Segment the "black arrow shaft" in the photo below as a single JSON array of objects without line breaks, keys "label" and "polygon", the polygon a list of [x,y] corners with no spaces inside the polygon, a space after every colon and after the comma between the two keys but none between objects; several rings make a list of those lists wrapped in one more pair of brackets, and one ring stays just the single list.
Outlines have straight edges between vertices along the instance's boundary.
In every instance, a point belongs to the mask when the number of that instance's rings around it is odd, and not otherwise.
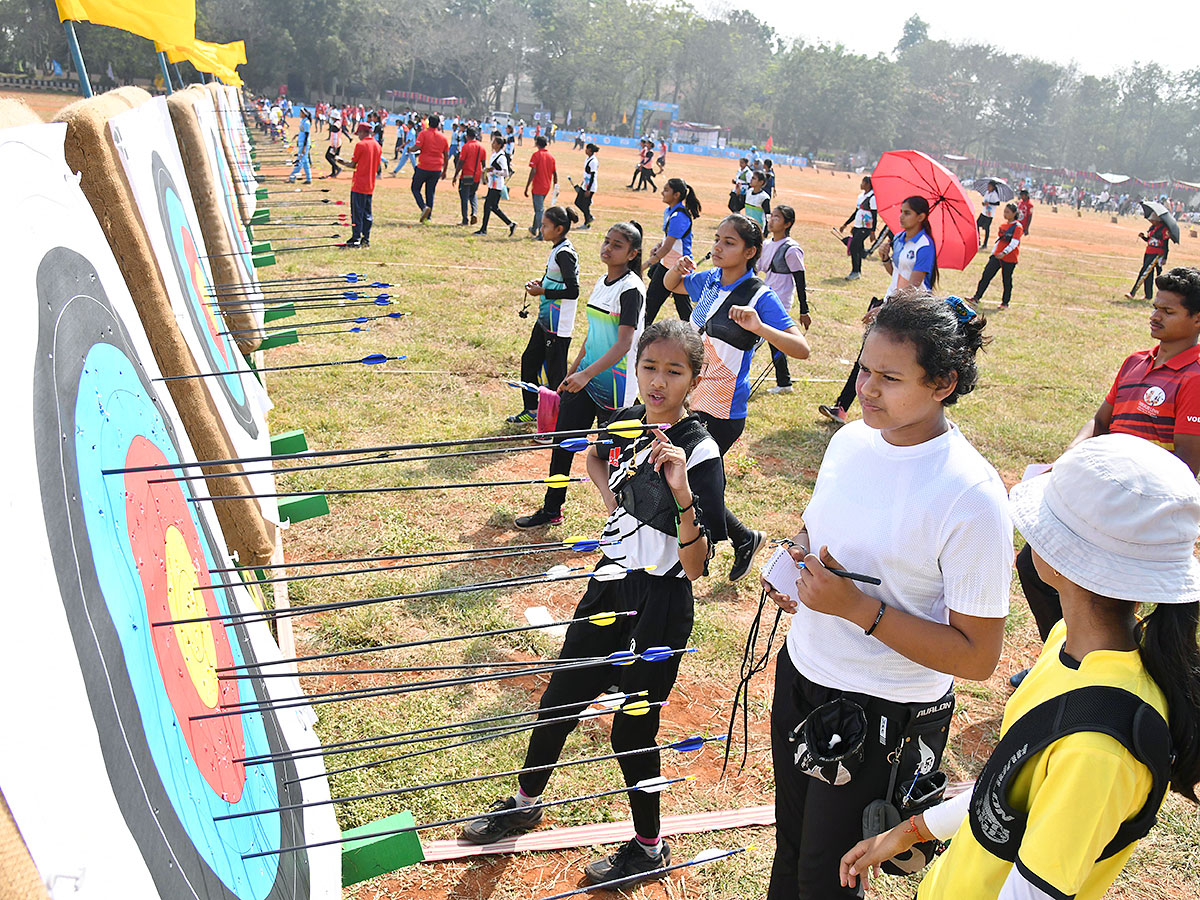
[{"label": "black arrow shaft", "polygon": [[[445,483],[430,485],[411,485],[334,489],[312,489],[308,490],[199,497],[188,497],[188,501],[193,503],[239,499],[259,499],[282,498],[310,496],[318,493],[327,496],[338,496],[364,494],[376,494],[429,490],[510,486],[522,486],[547,484],[545,479],[466,483]],[[581,476],[568,478],[567,483],[577,483],[588,480]]]},{"label": "black arrow shaft", "polygon": [[[361,359],[267,367],[252,369],[231,370],[224,372],[201,373],[173,376],[162,376],[154,380],[165,382],[201,378],[220,377],[236,374],[253,374],[265,372],[307,369],[358,364],[363,364]],[[405,357],[386,357],[387,362],[402,359]]]}]

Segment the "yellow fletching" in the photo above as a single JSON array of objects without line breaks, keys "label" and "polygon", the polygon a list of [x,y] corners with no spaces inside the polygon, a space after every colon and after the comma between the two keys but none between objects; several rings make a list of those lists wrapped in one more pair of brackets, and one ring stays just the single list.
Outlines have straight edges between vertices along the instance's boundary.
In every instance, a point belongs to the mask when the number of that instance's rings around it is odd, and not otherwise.
[{"label": "yellow fletching", "polygon": [[648,701],[642,700],[631,703],[627,703],[620,708],[620,712],[628,715],[639,716],[648,713],[650,707]]},{"label": "yellow fletching", "polygon": [[555,475],[544,479],[544,483],[552,487],[566,487],[570,482],[569,476],[565,475]]},{"label": "yellow fletching", "polygon": [[615,622],[616,616],[616,612],[611,612],[592,615],[589,619],[590,624],[602,627],[611,625]]},{"label": "yellow fletching", "polygon": [[646,427],[640,420],[622,420],[606,426],[608,431],[621,437],[630,438],[634,438],[641,434]]}]

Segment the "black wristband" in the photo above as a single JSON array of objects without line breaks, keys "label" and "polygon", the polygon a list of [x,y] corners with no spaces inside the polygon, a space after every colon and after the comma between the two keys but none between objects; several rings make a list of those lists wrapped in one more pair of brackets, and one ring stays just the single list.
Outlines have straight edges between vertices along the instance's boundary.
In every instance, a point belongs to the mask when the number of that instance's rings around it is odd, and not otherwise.
[{"label": "black wristband", "polygon": [[887,607],[885,602],[881,601],[879,610],[871,626],[865,632],[865,636],[871,636],[879,624]]}]

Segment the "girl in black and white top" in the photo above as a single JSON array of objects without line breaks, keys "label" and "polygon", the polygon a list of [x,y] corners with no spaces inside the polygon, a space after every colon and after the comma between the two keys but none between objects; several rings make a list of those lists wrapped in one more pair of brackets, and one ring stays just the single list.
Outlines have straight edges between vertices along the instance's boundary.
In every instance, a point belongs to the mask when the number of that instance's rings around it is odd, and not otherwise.
[{"label": "girl in black and white top", "polygon": [[597,189],[598,163],[596,156],[599,149],[595,143],[588,143],[585,148],[586,158],[584,168],[582,183],[576,190],[576,205],[584,217],[584,223],[581,227],[581,230],[589,229],[594,218],[591,213],[592,200]]},{"label": "girl in black and white top", "polygon": [[[618,580],[592,579],[573,616],[578,619],[602,612],[637,612],[605,626],[576,621],[568,630],[559,659],[603,656],[618,650],[643,653],[650,647],[685,648],[694,622],[692,582],[706,573],[714,544],[724,537],[724,478],[719,449],[698,419],[687,411],[686,397],[698,380],[704,353],[699,334],[686,322],[667,320],[648,327],[638,341],[637,384],[644,403],[618,411],[615,421],[636,420],[668,426],[630,439],[608,432],[612,446],[598,446],[587,454],[587,468],[609,511],[598,572],[636,569]],[[523,768],[544,768],[521,775],[517,794],[494,804],[491,814],[468,823],[462,837],[471,843],[488,844],[538,825],[543,817],[538,803],[577,719],[571,714],[583,711],[598,696],[614,688],[621,693],[647,691],[647,700],[655,704],[668,698],[678,673],[680,655],[656,662],[639,659],[631,664],[555,671],[541,700],[540,720],[567,718],[540,726],[531,737]],[[660,837],[659,794],[632,790],[629,795],[636,836],[614,853],[585,867],[585,880],[594,884],[643,874],[670,864],[670,851]],[[640,715],[616,713],[610,742],[617,753],[655,745],[660,707],[654,706]],[[623,756],[619,763],[628,787],[660,775],[658,752]]]},{"label": "girl in black and white top", "polygon": [[861,275],[861,264],[866,254],[865,247],[866,238],[874,235],[876,228],[877,205],[870,176],[865,176],[861,181],[860,190],[854,211],[838,230],[841,234],[847,226],[851,226],[851,237],[848,248],[851,259],[852,270],[845,280],[857,280]]},{"label": "girl in black and white top", "polygon": [[[985,681],[995,668],[1003,641],[1013,554],[1013,533],[1004,486],[995,470],[946,416],[946,407],[975,388],[984,321],[958,298],[940,299],[907,291],[882,306],[866,334],[857,386],[864,418],[839,430],[830,441],[789,559],[803,566],[788,577],[767,568],[763,586],[781,608],[795,615],[777,664],[771,730],[776,786],[776,849],[768,900],[799,897],[858,898],[862,893],[840,884],[838,857],[863,836],[864,811],[873,801],[885,800],[902,810],[917,776],[937,770],[952,713],[954,677]],[[798,767],[795,729],[819,706],[842,699],[850,700],[861,712],[862,757],[835,778]],[[878,577],[881,585],[860,584],[834,573],[839,569]],[[944,727],[913,737],[913,728],[941,721]]]},{"label": "girl in black and white top", "polygon": [[494,212],[498,218],[509,226],[509,237],[514,233],[516,225],[500,208],[499,204],[507,177],[511,174],[510,158],[505,149],[505,138],[497,132],[493,132],[491,143],[492,152],[488,160],[486,174],[488,189],[485,201],[483,218],[480,229],[474,235],[486,235],[490,215]]}]

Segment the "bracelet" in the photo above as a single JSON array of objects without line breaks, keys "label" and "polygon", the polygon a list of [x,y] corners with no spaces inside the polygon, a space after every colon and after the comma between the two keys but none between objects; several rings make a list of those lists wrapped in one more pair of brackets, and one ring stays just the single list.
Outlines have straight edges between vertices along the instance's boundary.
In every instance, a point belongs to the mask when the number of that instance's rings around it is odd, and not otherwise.
[{"label": "bracelet", "polygon": [[885,602],[881,601],[879,610],[871,626],[865,632],[865,636],[871,636],[879,624],[887,607]]},{"label": "bracelet", "polygon": [[919,841],[931,841],[936,839],[932,835],[928,836],[922,835],[919,825],[916,819],[916,815],[912,815],[909,820],[909,826],[904,833],[915,833]]}]

